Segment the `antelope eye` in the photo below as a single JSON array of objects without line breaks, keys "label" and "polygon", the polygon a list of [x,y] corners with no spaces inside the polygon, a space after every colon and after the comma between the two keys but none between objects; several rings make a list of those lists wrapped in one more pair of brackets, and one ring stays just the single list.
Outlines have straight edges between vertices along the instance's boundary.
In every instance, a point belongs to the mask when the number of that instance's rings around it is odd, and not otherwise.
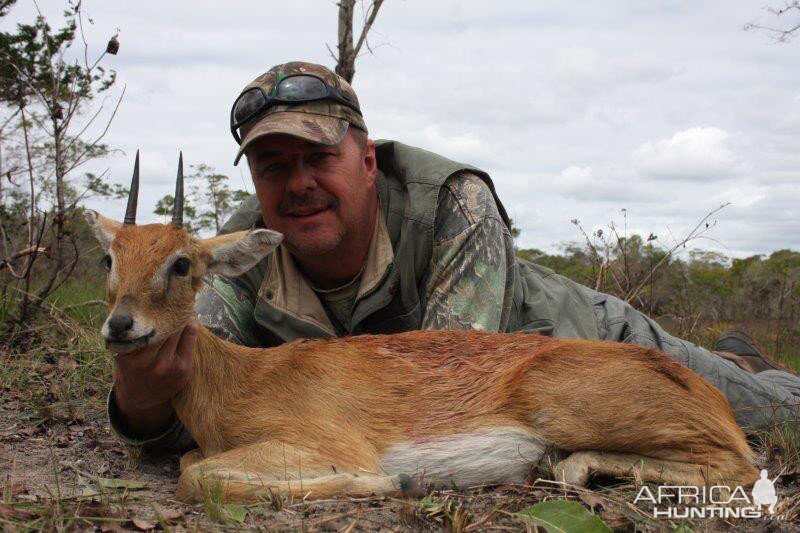
[{"label": "antelope eye", "polygon": [[185,257],[179,257],[173,264],[171,268],[172,274],[179,276],[185,276],[188,274],[191,264],[189,259]]},{"label": "antelope eye", "polygon": [[102,262],[106,269],[110,272],[112,264],[112,259],[110,255],[109,256],[108,254],[103,257]]}]

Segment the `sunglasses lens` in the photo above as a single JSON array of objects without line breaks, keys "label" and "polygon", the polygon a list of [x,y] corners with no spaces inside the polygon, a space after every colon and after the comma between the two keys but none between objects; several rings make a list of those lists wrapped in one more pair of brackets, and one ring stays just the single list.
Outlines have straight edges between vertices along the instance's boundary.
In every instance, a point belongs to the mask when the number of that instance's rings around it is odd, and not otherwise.
[{"label": "sunglasses lens", "polygon": [[328,92],[324,84],[320,79],[310,76],[299,75],[288,77],[281,81],[277,87],[276,96],[281,99],[293,101],[304,101],[325,98]]},{"label": "sunglasses lens", "polygon": [[255,113],[262,109],[266,103],[266,99],[263,93],[257,88],[253,88],[240,95],[235,104],[233,113],[234,121],[237,126],[245,122]]}]

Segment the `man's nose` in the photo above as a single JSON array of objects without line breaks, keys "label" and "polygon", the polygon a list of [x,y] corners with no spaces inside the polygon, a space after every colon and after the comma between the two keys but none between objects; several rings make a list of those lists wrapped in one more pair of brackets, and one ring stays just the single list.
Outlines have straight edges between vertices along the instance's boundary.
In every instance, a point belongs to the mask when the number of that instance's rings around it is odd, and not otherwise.
[{"label": "man's nose", "polygon": [[317,187],[317,182],[310,168],[303,163],[301,159],[293,162],[290,168],[290,172],[287,183],[287,189],[291,192],[299,195],[304,193]]},{"label": "man's nose", "polygon": [[124,338],[131,329],[133,325],[133,320],[132,316],[125,314],[115,314],[109,319],[108,324],[109,333],[112,338]]}]

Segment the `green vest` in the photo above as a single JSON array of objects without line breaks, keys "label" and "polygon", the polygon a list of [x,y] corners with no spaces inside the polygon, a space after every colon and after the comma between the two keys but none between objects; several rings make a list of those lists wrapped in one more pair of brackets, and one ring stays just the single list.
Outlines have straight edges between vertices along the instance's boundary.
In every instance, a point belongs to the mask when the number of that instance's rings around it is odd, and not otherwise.
[{"label": "green vest", "polygon": [[[393,249],[394,259],[381,282],[370,292],[356,301],[353,311],[352,333],[388,334],[420,329],[424,312],[418,288],[432,257],[435,218],[439,192],[447,178],[466,169],[483,179],[493,193],[501,218],[509,225],[509,219],[488,174],[467,164],[457,163],[425,150],[408,146],[394,141],[379,140],[375,142],[378,167],[377,186],[381,210]],[[597,322],[592,305],[583,287],[543,267],[518,259],[513,270],[513,300],[507,331],[534,331],[544,334],[570,338],[598,339]],[[253,318],[277,344],[299,338],[318,338],[329,335],[312,324],[282,312],[271,306],[267,298],[260,294],[256,298]],[[221,232],[226,233],[263,225],[257,199],[253,197],[246,201],[223,227]],[[252,294],[257,294],[266,273],[266,261],[262,261],[258,266],[234,281]]]}]

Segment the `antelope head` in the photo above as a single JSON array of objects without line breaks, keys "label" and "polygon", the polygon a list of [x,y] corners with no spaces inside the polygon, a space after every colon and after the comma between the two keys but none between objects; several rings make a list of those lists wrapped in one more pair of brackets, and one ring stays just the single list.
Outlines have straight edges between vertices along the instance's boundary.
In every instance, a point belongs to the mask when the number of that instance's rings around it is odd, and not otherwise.
[{"label": "antelope head", "polygon": [[96,237],[106,253],[105,263],[109,272],[107,286],[109,314],[101,329],[101,333],[109,350],[118,353],[126,353],[149,344],[160,344],[170,335],[184,327],[194,314],[194,298],[207,274],[216,273],[229,277],[235,277],[249,270],[279,245],[283,236],[275,231],[264,229],[238,232],[206,239],[192,238],[183,227],[183,175],[182,154],[179,160],[175,199],[171,224],[135,225],[139,180],[139,156],[137,152],[126,214],[122,223],[105,217],[93,211],[87,211],[87,217]]}]

